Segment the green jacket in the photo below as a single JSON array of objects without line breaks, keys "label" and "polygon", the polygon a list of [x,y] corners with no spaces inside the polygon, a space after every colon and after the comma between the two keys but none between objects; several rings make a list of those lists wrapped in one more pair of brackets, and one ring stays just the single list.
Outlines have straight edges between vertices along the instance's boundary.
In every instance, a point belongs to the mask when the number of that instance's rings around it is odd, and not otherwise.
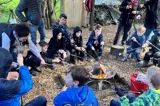
[{"label": "green jacket", "polygon": [[142,94],[137,97],[133,103],[129,103],[129,101],[127,97],[125,96],[124,96],[120,98],[121,104],[121,106],[160,106],[160,94],[156,92],[153,90],[150,89],[148,90]]}]

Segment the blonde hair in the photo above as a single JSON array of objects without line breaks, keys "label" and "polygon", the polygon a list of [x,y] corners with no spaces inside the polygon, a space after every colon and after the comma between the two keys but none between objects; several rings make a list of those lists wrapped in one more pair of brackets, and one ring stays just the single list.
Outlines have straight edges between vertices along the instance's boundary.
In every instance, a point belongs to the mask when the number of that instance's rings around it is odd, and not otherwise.
[{"label": "blonde hair", "polygon": [[144,26],[140,26],[138,29],[138,31],[141,31],[139,32],[145,33],[146,32],[146,28]]},{"label": "blonde hair", "polygon": [[148,68],[147,71],[147,76],[149,80],[152,80],[150,79],[158,73],[160,73],[160,68],[155,66],[152,66]]}]

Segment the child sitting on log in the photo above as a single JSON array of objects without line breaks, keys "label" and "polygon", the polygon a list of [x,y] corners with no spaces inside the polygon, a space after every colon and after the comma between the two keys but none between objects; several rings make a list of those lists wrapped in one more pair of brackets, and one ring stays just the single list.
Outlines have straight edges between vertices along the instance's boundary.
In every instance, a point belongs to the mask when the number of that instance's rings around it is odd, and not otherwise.
[{"label": "child sitting on log", "polygon": [[140,62],[141,60],[140,56],[139,55],[142,50],[142,46],[145,42],[145,38],[144,34],[146,30],[146,28],[142,26],[137,30],[139,31],[137,31],[130,37],[126,43],[131,45],[127,48],[126,56],[122,59],[120,60],[125,61],[127,61],[128,58],[131,53],[134,55],[135,55],[137,62]]},{"label": "child sitting on log", "polygon": [[85,48],[83,47],[83,43],[82,32],[81,28],[77,26],[76,28],[75,26],[73,33],[73,38],[72,36],[70,47],[71,45],[70,51],[71,55],[70,53],[70,59],[73,64],[76,64],[76,60],[79,59],[80,60],[84,60],[85,59],[85,55],[84,51],[85,53]]},{"label": "child sitting on log", "polygon": [[67,58],[67,54],[68,50],[67,52],[66,47],[65,39],[62,32],[60,30],[58,34],[59,35],[55,35],[50,39],[47,52],[49,58],[58,58],[62,61],[59,62],[64,65],[68,64],[66,63],[65,60]]},{"label": "child sitting on log", "polygon": [[86,85],[85,85],[89,79],[90,78],[90,74],[88,72],[84,67],[85,66],[74,66],[70,68],[68,73],[65,78],[66,85],[70,88],[68,88],[64,87],[60,93],[55,97],[53,102],[55,106],[99,106],[98,103],[98,101],[92,89],[90,88]]},{"label": "child sitting on log", "polygon": [[103,48],[104,44],[102,32],[102,29],[101,24],[100,26],[99,24],[95,26],[95,31],[92,32],[90,36],[86,45],[87,45],[87,51],[90,56],[89,57],[91,56],[95,58],[96,61],[100,60],[102,55],[103,50],[104,46]]}]

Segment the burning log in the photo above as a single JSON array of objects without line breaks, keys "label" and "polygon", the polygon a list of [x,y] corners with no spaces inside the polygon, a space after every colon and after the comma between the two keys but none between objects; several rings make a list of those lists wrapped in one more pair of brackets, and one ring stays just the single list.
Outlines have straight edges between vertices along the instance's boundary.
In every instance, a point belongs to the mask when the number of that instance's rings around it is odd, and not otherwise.
[{"label": "burning log", "polygon": [[107,78],[108,74],[106,70],[104,65],[100,64],[100,65],[95,67],[93,71],[91,73],[92,78],[99,79],[103,79]]}]

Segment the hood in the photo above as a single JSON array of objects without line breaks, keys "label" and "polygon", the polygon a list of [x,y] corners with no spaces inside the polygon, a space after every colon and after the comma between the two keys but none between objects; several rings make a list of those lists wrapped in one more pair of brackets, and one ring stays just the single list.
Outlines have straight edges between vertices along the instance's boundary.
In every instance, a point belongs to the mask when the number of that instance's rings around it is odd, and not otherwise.
[{"label": "hood", "polygon": [[21,84],[20,80],[10,80],[0,79],[0,86],[1,84],[0,89],[0,93],[1,91],[0,96],[0,101],[3,101],[11,99],[17,94],[20,89],[21,85]]},{"label": "hood", "polygon": [[76,32],[81,31],[82,32],[81,28],[78,26],[76,26],[73,31],[73,35],[76,35]]},{"label": "hood", "polygon": [[67,91],[67,95],[70,100],[74,102],[73,103],[79,104],[86,101],[90,101],[88,100],[89,96],[92,96],[91,93],[90,87],[89,89],[88,86],[83,86],[81,87],[75,88],[71,87],[73,88],[68,88]]},{"label": "hood", "polygon": [[0,78],[6,78],[10,69],[12,62],[12,55],[9,53],[10,52],[5,49],[4,48],[0,48]]}]

